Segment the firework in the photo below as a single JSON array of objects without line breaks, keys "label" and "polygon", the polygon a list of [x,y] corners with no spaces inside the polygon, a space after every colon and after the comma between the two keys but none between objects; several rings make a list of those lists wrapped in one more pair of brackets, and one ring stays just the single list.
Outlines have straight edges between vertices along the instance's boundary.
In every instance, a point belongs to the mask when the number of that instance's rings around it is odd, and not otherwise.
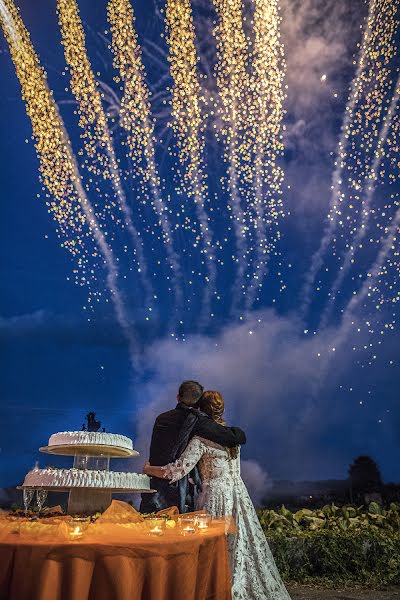
[{"label": "firework", "polygon": [[[208,215],[204,207],[204,201],[208,194],[203,156],[204,152],[204,120],[202,114],[200,87],[197,69],[198,59],[195,44],[195,35],[190,0],[167,0],[166,12],[167,37],[169,48],[169,58],[171,75],[173,80],[172,97],[172,120],[171,125],[175,135],[178,151],[181,173],[181,183],[183,190],[187,197],[193,200],[199,226],[195,248],[202,239],[203,245],[201,252],[203,256],[207,274],[203,307],[203,321],[208,316],[212,296],[215,292],[216,269],[213,243]],[[188,225],[191,229],[194,225],[188,221]],[[184,204],[181,212],[185,212]]]},{"label": "firework", "polygon": [[[87,53],[85,38],[76,0],[58,0],[59,23],[83,140],[79,167],[46,79],[12,0],[0,0],[0,13],[32,125],[48,206],[63,244],[76,261],[76,282],[88,285],[91,302],[97,275],[103,267],[116,314],[130,345],[133,363],[136,359],[137,347],[120,287],[126,263],[141,271],[148,300],[152,284],[169,287],[172,277],[179,306],[177,332],[184,328],[182,287],[205,284],[199,315],[213,317],[212,300],[220,300],[217,282],[233,285],[232,314],[243,307],[248,313],[259,298],[272,259],[280,256],[281,223],[284,216],[282,193],[283,171],[278,162],[282,153],[283,85],[285,66],[277,0],[254,0],[251,14],[243,0],[213,0],[218,19],[213,30],[217,46],[203,52],[196,37],[190,0],[166,0],[167,51],[160,49],[155,56],[163,75],[157,79],[156,92],[152,97],[146,79],[133,11],[129,0],[106,0],[111,38],[104,37],[113,55],[115,89],[97,81]],[[385,308],[400,301],[399,196],[390,187],[398,181],[400,144],[399,79],[393,76],[398,43],[395,13],[398,2],[373,0],[347,105],[334,173],[328,224],[306,280],[303,299],[303,316],[311,303],[311,289],[322,268],[334,264],[334,275],[326,275],[331,286],[319,328],[329,325],[333,308],[342,314],[335,346],[342,346],[356,321],[359,328],[363,319],[371,334],[379,317],[389,329],[394,327],[394,314],[388,317]],[[212,125],[214,135],[207,137],[215,154],[223,147],[223,158],[214,178],[206,176],[206,123]],[[233,229],[235,270],[225,263],[224,246],[230,242]],[[168,131],[162,122],[163,147],[154,130],[168,113],[172,142],[165,143]],[[350,274],[354,283],[350,300],[339,302],[343,283]],[[165,160],[176,169],[176,178],[167,183],[161,172]],[[125,197],[135,194],[135,224]],[[195,294],[184,294],[188,313],[196,304]],[[162,104],[164,112],[155,119],[151,111]],[[215,67],[200,64],[201,60],[217,60]],[[202,41],[211,41],[209,25]],[[164,271],[167,282],[155,279]],[[371,318],[371,308],[380,315]],[[168,330],[175,340],[181,336]],[[167,271],[162,268],[166,256]],[[166,314],[172,315],[166,302]]]},{"label": "firework", "polygon": [[[39,160],[41,178],[48,193],[47,205],[51,214],[57,225],[57,233],[64,246],[76,260],[80,275],[76,281],[89,283],[95,279],[95,265],[91,268],[91,253],[88,246],[93,241],[79,196],[76,194],[74,162],[72,151],[55,102],[48,87],[46,74],[40,64],[29,37],[15,5],[9,0],[0,2],[0,14],[2,26],[8,43],[28,115],[31,121],[36,150]],[[95,251],[93,258],[97,258]]]},{"label": "firework", "polygon": [[243,4],[241,0],[213,0],[218,16],[218,22],[214,31],[217,43],[217,53],[218,61],[215,68],[215,73],[218,92],[217,110],[220,114],[222,122],[222,136],[225,142],[225,160],[227,164],[231,217],[236,237],[236,254],[235,261],[237,265],[236,281],[234,285],[235,293],[233,307],[235,313],[240,299],[238,291],[244,295],[246,287],[243,280],[247,267],[248,255],[250,251],[247,238],[251,235],[247,219],[248,213],[242,209],[242,194],[247,195],[244,190],[250,179],[248,167],[250,160],[249,148],[250,144],[249,137],[247,133],[247,107],[249,103],[250,83],[246,65],[249,61],[248,47],[243,25]]},{"label": "firework", "polygon": [[163,199],[160,181],[156,164],[154,126],[150,110],[149,92],[145,79],[144,67],[141,58],[141,54],[136,33],[134,27],[135,19],[133,10],[128,0],[110,0],[107,7],[112,36],[111,48],[114,56],[114,65],[119,73],[119,77],[123,84],[124,94],[121,101],[120,114],[120,124],[127,133],[128,155],[132,163],[132,171],[139,179],[143,197],[148,197],[147,187],[150,187],[150,203],[157,216],[169,262],[173,272],[175,294],[180,305],[181,299],[181,272],[179,259],[173,248],[173,240],[168,215],[168,208]]},{"label": "firework", "polygon": [[[366,28],[363,37],[356,73],[353,81],[342,127],[332,184],[331,205],[328,218],[328,223],[319,247],[313,258],[303,291],[303,315],[311,303],[311,292],[314,281],[323,264],[325,254],[331,244],[333,257],[340,263],[342,259],[339,245],[345,240],[348,246],[343,249],[350,252],[344,266],[340,265],[341,272],[333,286],[333,297],[336,293],[353,261],[352,253],[358,249],[348,241],[353,237],[361,240],[364,235],[363,230],[358,234],[358,227],[365,229],[369,218],[372,195],[370,189],[376,179],[376,170],[379,166],[381,152],[387,134],[389,122],[385,124],[381,132],[380,124],[385,115],[385,99],[392,85],[390,63],[396,53],[396,3],[386,0],[373,0],[370,5]],[[390,121],[391,113],[389,107],[387,115]]]},{"label": "firework", "polygon": [[277,163],[277,159],[281,156],[283,149],[282,137],[283,105],[284,98],[283,83],[285,68],[282,44],[280,38],[280,19],[277,2],[270,0],[255,0],[253,27],[252,74],[250,79],[252,107],[248,120],[248,127],[251,133],[249,151],[254,152],[251,164],[254,195],[252,202],[255,214],[254,225],[257,251],[253,268],[253,281],[246,298],[246,308],[250,309],[254,302],[256,294],[263,285],[269,258],[276,253],[280,235],[279,223],[283,214],[282,195],[283,170]]},{"label": "firework", "polygon": [[[47,78],[32,45],[27,31],[12,0],[0,0],[0,19],[9,47],[19,81],[28,116],[31,120],[36,149],[40,164],[40,171],[43,182],[49,194],[48,208],[57,224],[57,230],[63,246],[73,255],[80,270],[79,283],[90,283],[94,278],[94,269],[90,262],[91,257],[100,261],[105,268],[108,287],[117,318],[129,342],[132,360],[136,366],[137,346],[117,283],[118,271],[111,251],[106,241],[101,224],[97,219],[93,208],[83,188],[78,168],[67,133],[55,102],[47,84]],[[87,238],[98,246],[90,254],[86,244]]]},{"label": "firework", "polygon": [[[357,294],[352,297],[343,314],[341,324],[334,343],[335,349],[343,346],[356,322],[356,311],[367,302],[373,298],[381,290],[382,278],[386,277],[388,273],[388,265],[393,267],[393,260],[391,257],[394,253],[395,259],[395,265],[398,276],[399,270],[398,253],[398,240],[400,233],[400,204],[397,200],[397,209],[391,224],[387,229],[387,235],[382,241],[380,250],[363,283]],[[369,333],[374,333],[373,325],[367,316],[365,323],[368,329]],[[381,332],[383,334],[385,329],[393,329],[393,324],[387,324]],[[375,309],[379,309],[379,303],[382,303],[382,296],[378,305],[375,305]],[[394,300],[396,302],[399,298],[398,293]]]},{"label": "firework", "polygon": [[389,137],[399,99],[400,85],[400,77],[397,82],[392,100],[386,114],[383,118],[383,123],[376,148],[373,162],[366,177],[363,187],[366,191],[365,195],[361,197],[361,207],[359,210],[361,214],[360,224],[356,228],[356,232],[354,238],[351,242],[349,250],[345,255],[344,259],[337,276],[331,288],[329,295],[329,300],[321,318],[320,327],[325,327],[327,324],[331,315],[336,297],[347,274],[351,267],[355,262],[354,258],[357,252],[362,246],[362,242],[368,232],[368,227],[371,216],[371,206],[379,176],[380,166],[385,156],[385,146]]},{"label": "firework", "polygon": [[79,109],[79,125],[83,131],[82,136],[87,158],[83,164],[93,176],[110,181],[115,193],[114,197],[107,199],[107,211],[113,210],[117,224],[122,223],[130,233],[134,244],[134,253],[137,257],[137,270],[141,274],[147,297],[146,301],[149,305],[153,296],[151,285],[148,279],[141,237],[132,220],[131,211],[127,203],[112,140],[97,83],[87,54],[84,30],[80,19],[78,7],[75,0],[58,0],[57,8],[63,43],[65,58],[70,70],[72,91],[78,103]]}]

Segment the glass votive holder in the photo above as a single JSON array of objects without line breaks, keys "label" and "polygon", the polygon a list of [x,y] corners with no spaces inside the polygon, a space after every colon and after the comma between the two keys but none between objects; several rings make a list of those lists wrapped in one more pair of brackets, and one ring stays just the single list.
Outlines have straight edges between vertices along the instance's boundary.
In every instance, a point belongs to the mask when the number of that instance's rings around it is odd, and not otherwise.
[{"label": "glass votive holder", "polygon": [[205,513],[204,514],[200,514],[196,516],[196,522],[198,530],[202,531],[207,530],[210,526],[212,517],[209,514]]},{"label": "glass votive holder", "polygon": [[160,536],[164,535],[166,527],[166,519],[164,518],[148,518],[145,520],[147,529],[149,535]]},{"label": "glass votive holder", "polygon": [[75,517],[67,522],[68,528],[68,536],[71,541],[75,541],[81,539],[84,533],[87,529],[89,525],[89,520],[85,517]]},{"label": "glass votive holder", "polygon": [[184,515],[179,517],[179,521],[180,531],[181,535],[187,536],[195,534],[197,526],[196,520],[196,516],[188,516]]}]

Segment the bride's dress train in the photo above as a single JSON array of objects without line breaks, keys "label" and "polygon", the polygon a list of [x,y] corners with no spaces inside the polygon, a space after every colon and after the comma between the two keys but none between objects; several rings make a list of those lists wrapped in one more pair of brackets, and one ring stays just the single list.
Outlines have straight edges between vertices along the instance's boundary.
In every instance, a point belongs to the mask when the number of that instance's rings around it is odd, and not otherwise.
[{"label": "bride's dress train", "polygon": [[202,481],[202,491],[197,500],[197,509],[204,509],[214,516],[233,515],[237,529],[237,535],[228,537],[232,576],[232,600],[290,600],[290,597],[282,581],[255,510],[240,474],[240,454],[235,458],[231,458],[228,450],[208,440],[194,436],[179,460],[164,467],[165,475],[173,481],[177,481],[192,470],[194,466],[198,464]]}]

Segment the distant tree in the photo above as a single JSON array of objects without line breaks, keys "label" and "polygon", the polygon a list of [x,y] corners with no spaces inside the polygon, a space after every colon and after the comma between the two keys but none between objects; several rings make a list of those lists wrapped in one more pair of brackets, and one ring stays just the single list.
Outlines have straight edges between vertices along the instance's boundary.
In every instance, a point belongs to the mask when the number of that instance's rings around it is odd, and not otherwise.
[{"label": "distant tree", "polygon": [[349,476],[352,490],[355,494],[359,494],[375,492],[380,492],[382,485],[382,480],[379,468],[375,461],[370,456],[358,456],[349,467]]},{"label": "distant tree", "polygon": [[383,488],[383,493],[384,499],[387,504],[389,504],[392,502],[400,502],[400,484],[391,482],[386,484],[385,484]]}]

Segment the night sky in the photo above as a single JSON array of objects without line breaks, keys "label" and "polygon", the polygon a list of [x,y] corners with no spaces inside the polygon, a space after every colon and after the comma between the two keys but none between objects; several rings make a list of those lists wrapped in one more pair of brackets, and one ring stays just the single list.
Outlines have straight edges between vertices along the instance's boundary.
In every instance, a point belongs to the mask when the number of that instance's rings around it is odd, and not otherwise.
[{"label": "night sky", "polygon": [[[369,5],[361,1],[282,0],[282,31],[286,62],[283,151],[276,161],[285,174],[281,187],[284,217],[278,218],[279,242],[272,251],[262,289],[250,304],[254,244],[246,255],[244,280],[238,287],[235,238],[228,185],[219,183],[226,170],[223,135],[216,141],[208,131],[214,125],[208,116],[204,164],[208,180],[204,206],[212,220],[211,243],[217,260],[216,291],[205,309],[207,268],[196,244],[196,213],[184,187],[177,191],[177,145],[168,124],[171,81],[168,71],[161,2],[132,2],[148,85],[153,93],[152,108],[156,118],[156,158],[174,229],[173,250],[181,262],[177,294],[167,266],[167,255],[137,183],[124,180],[127,201],[141,238],[151,286],[151,301],[129,250],[118,255],[119,283],[130,326],[123,331],[108,297],[105,270],[95,265],[96,280],[90,287],[74,284],[74,261],[56,234],[56,226],[46,207],[30,123],[5,37],[0,41],[0,138],[1,176],[0,261],[1,285],[0,308],[1,373],[0,382],[0,487],[18,485],[36,460],[48,464],[36,450],[56,431],[80,429],[86,412],[94,410],[107,430],[132,436],[144,456],[155,414],[174,405],[176,390],[182,379],[198,378],[207,389],[219,389],[225,396],[228,420],[244,428],[249,439],[243,454],[248,478],[261,487],[270,479],[307,479],[346,478],[348,465],[357,454],[370,454],[379,463],[385,481],[398,481],[400,411],[397,400],[400,343],[397,335],[398,241],[385,259],[374,294],[356,305],[347,324],[346,309],[368,279],[395,216],[400,185],[390,154],[398,141],[399,108],[393,100],[398,73],[399,13],[393,15],[392,46],[380,97],[393,123],[386,139],[387,150],[374,185],[364,172],[365,149],[377,143],[363,132],[382,131],[383,115],[362,122],[341,174],[344,209],[314,280],[310,280],[311,265],[325,233],[342,124],[366,26]],[[62,47],[54,0],[17,0],[22,15],[77,154],[82,145]],[[119,100],[122,94],[114,79],[105,1],[79,0],[91,65],[103,88],[121,171],[131,169],[110,97]],[[351,212],[350,181],[353,176],[360,181],[360,198],[369,198],[371,216],[361,243],[332,303],[329,296],[349,246],[357,235],[351,228],[361,213]],[[211,0],[193,2],[201,70],[216,58],[215,42],[210,29],[214,17]],[[109,232],[116,249],[127,243],[127,233],[110,221]],[[359,110],[363,114],[372,108],[367,85],[366,100]],[[180,214],[181,204],[187,205],[188,222]],[[87,193],[92,202],[99,201],[93,188]],[[370,76],[375,81],[378,68],[375,61]],[[130,468],[141,468],[138,460]],[[174,301],[181,294],[181,304]]]}]

